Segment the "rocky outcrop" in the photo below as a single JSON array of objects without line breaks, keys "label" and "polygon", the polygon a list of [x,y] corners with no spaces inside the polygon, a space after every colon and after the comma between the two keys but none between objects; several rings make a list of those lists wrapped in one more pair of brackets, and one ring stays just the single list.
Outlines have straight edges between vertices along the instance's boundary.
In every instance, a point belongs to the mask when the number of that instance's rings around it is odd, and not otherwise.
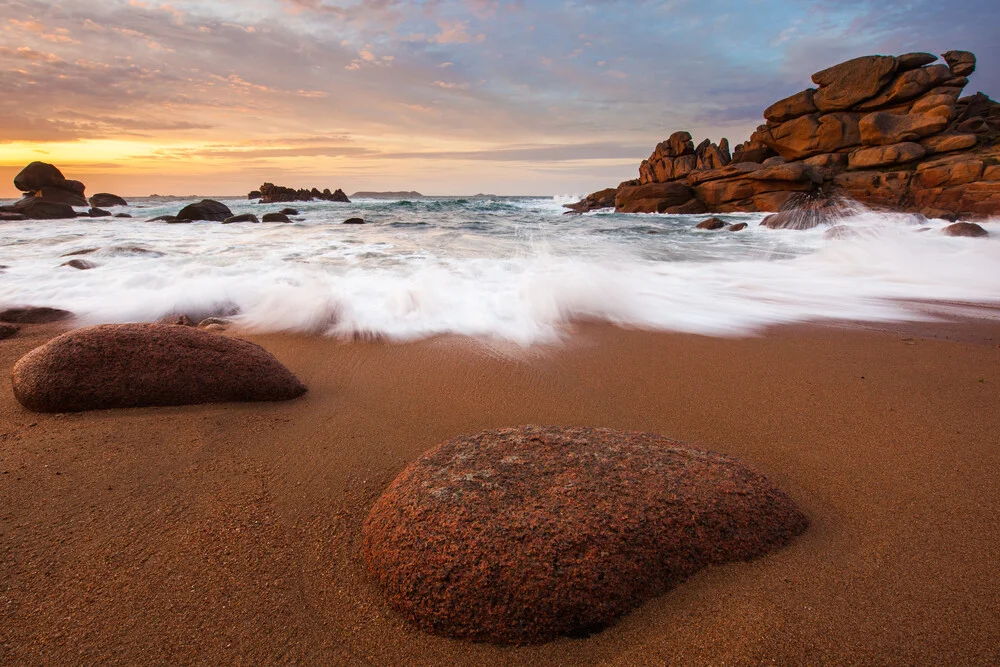
[{"label": "rocky outcrop", "polygon": [[[715,213],[781,211],[799,203],[841,197],[851,198],[871,207],[923,213],[929,217],[972,218],[1000,215],[1000,105],[982,93],[962,97],[962,92],[975,68],[975,55],[964,51],[949,51],[943,65],[930,53],[910,53],[899,56],[863,56],[813,74],[816,86],[777,101],[764,111],[765,123],[730,153],[727,139],[714,144],[707,139],[696,146],[689,132],[677,132],[656,146],[652,154],[639,165],[639,178],[596,193],[567,208],[576,213],[606,206],[613,199],[617,212],[675,213]],[[805,226],[818,219],[810,213]]]},{"label": "rocky outcrop", "polygon": [[265,183],[259,188],[260,198],[260,203],[272,203],[320,200],[335,202],[350,203],[350,199],[341,189],[331,192],[328,188],[321,191],[316,188],[308,189],[296,189],[279,186],[269,183]]},{"label": "rocky outcrop", "polygon": [[543,642],[562,635],[583,636],[601,629],[650,598],[658,595],[705,566],[748,560],[780,547],[807,528],[807,521],[788,497],[760,475],[730,457],[696,450],[654,434],[622,432],[608,429],[525,426],[459,437],[437,446],[406,468],[373,506],[362,528],[362,551],[368,570],[397,612],[427,631],[461,639],[518,644]]},{"label": "rocky outcrop", "polygon": [[217,402],[289,400],[302,395],[307,389],[291,372],[261,347],[248,342],[186,327],[156,324],[124,324],[83,328],[61,335],[26,355],[15,364],[12,375],[14,395],[27,409],[39,412],[72,412],[97,409],[196,404]]},{"label": "rocky outcrop", "polygon": [[85,185],[79,181],[66,179],[58,168],[51,164],[36,161],[29,164],[14,177],[14,186],[23,193],[24,197],[13,205],[0,207],[0,213],[22,214],[29,219],[60,219],[77,217],[72,207],[90,207],[89,203],[85,196]]}]

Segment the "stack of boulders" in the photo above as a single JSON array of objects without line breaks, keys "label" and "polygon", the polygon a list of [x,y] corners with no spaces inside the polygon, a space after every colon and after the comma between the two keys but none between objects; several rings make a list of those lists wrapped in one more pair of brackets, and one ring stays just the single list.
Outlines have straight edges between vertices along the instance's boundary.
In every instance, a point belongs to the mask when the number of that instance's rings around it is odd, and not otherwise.
[{"label": "stack of boulders", "polygon": [[[689,132],[678,132],[657,146],[652,155],[640,165],[638,180],[624,182],[614,190],[613,205],[618,212],[705,213],[780,211],[805,200],[834,195],[851,198],[872,207],[918,213],[937,218],[980,218],[1000,214],[1000,105],[982,93],[963,97],[962,92],[977,64],[974,54],[955,50],[942,55],[946,64],[935,64],[938,57],[927,53],[911,53],[900,56],[864,56],[813,74],[815,86],[774,103],[763,112],[766,120],[747,141],[730,151],[726,138],[717,145],[707,140],[696,147]],[[567,207],[578,213],[612,205],[611,190],[604,190]]]},{"label": "stack of boulders", "polygon": [[251,192],[248,196],[252,199],[260,198],[260,203],[273,203],[320,200],[334,202],[351,203],[349,199],[342,189],[331,192],[328,188],[321,191],[316,188],[308,189],[297,189],[279,186],[269,183],[264,183],[259,190]]},{"label": "stack of boulders", "polygon": [[[37,161],[31,163],[18,173],[14,180],[15,187],[23,193],[23,197],[12,205],[0,207],[0,220],[43,219],[55,219],[74,218],[79,216],[100,217],[112,215],[109,211],[101,210],[101,206],[128,205],[124,199],[108,193],[99,193],[88,199],[84,196],[86,188],[82,182],[65,178],[61,171],[52,164]],[[87,207],[88,211],[77,213],[73,207]]]}]

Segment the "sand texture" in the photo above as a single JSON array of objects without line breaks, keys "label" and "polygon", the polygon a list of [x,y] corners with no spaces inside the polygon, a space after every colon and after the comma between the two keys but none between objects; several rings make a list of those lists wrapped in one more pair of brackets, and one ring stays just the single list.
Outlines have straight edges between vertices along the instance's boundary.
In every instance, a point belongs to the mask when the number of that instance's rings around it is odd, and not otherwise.
[{"label": "sand texture", "polygon": [[[380,665],[935,664],[1000,664],[1000,324],[993,322],[941,329],[783,328],[757,338],[727,340],[582,325],[564,346],[526,350],[447,337],[400,345],[284,335],[246,336],[270,352],[310,388],[293,402],[105,410],[70,414],[35,414],[16,403],[8,378],[17,359],[61,332],[60,324],[27,325],[0,346],[0,563],[0,664],[241,664]],[[449,639],[417,630],[389,605],[361,558],[362,523],[389,483],[424,452],[456,435],[522,424],[600,427],[653,433],[740,459],[783,490],[811,521],[808,529],[785,547],[751,561],[708,567],[591,637],[514,648]]]}]

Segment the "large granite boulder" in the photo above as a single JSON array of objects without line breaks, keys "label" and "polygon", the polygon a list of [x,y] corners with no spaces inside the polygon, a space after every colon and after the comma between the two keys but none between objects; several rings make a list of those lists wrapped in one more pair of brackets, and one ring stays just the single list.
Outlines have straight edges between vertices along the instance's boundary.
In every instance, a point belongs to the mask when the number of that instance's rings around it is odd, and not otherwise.
[{"label": "large granite boulder", "polygon": [[954,51],[949,51],[942,55],[955,77],[966,77],[972,74],[976,68],[976,58],[973,53],[966,51]]},{"label": "large granite boulder", "polygon": [[34,192],[46,186],[58,186],[66,180],[61,171],[53,165],[39,161],[35,161],[23,168],[14,178],[14,185],[20,192]]},{"label": "large granite boulder", "polygon": [[86,197],[74,190],[52,186],[45,186],[34,192],[34,198],[38,199],[46,203],[64,204],[75,207],[89,207],[90,205]]},{"label": "large granite boulder", "polygon": [[787,121],[800,116],[818,112],[814,99],[815,89],[807,89],[783,99],[773,104],[764,111],[764,116],[768,121],[779,122]]},{"label": "large granite boulder", "polygon": [[[677,181],[667,183],[652,183],[644,185],[623,186],[618,189],[615,204],[617,211],[625,213],[649,213],[682,212],[676,210],[696,200],[693,189],[684,184]],[[683,212],[700,212],[692,210]]]},{"label": "large granite boulder", "polygon": [[186,206],[176,215],[176,221],[185,221],[185,222],[202,220],[211,221],[222,222],[229,218],[233,217],[232,211],[224,204],[215,200],[207,199]]},{"label": "large granite boulder", "polygon": [[649,598],[658,595],[705,566],[756,558],[784,545],[807,528],[807,520],[788,497],[759,474],[727,456],[697,450],[657,435],[600,429],[526,426],[454,438],[426,453],[403,471],[373,506],[363,526],[362,551],[368,570],[395,609],[424,630],[456,638],[518,644],[543,642],[561,635],[582,636],[602,629]]},{"label": "large granite boulder", "polygon": [[307,389],[293,374],[264,349],[252,343],[186,327],[155,324],[119,324],[79,329],[60,336],[24,356],[14,366],[12,378],[15,397],[28,409],[39,412],[71,412],[97,409],[196,404],[218,402],[289,400],[302,395]]},{"label": "large granite boulder", "polygon": [[873,97],[890,81],[898,66],[896,58],[889,56],[865,56],[847,61],[813,74],[812,79],[819,87],[814,96],[814,102],[821,111],[834,111],[850,109],[857,104]]}]

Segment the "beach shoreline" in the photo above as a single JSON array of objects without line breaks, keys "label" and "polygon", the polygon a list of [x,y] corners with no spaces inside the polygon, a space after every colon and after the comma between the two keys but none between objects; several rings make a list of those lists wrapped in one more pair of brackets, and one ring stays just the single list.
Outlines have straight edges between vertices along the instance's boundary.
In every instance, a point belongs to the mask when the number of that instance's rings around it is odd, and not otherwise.
[{"label": "beach shoreline", "polygon": [[[5,379],[0,395],[0,660],[10,664],[197,662],[225,663],[546,665],[567,664],[986,664],[1000,660],[1000,582],[994,577],[1000,545],[998,470],[1000,320],[991,316],[942,322],[867,324],[833,322],[773,327],[756,337],[718,338],[578,323],[560,344],[529,347],[448,336],[403,343],[231,332],[265,347],[310,387],[305,397],[285,403],[226,404],[50,415],[30,413],[17,404]],[[518,648],[454,642],[414,630],[385,604],[360,561],[360,526],[381,491],[410,461],[447,438],[484,429],[534,423],[647,431],[739,458],[785,490],[812,521],[809,529],[787,547],[758,560],[706,569],[593,637]],[[7,378],[16,359],[66,328],[55,324],[24,327],[19,337],[0,342],[0,370]]]}]

